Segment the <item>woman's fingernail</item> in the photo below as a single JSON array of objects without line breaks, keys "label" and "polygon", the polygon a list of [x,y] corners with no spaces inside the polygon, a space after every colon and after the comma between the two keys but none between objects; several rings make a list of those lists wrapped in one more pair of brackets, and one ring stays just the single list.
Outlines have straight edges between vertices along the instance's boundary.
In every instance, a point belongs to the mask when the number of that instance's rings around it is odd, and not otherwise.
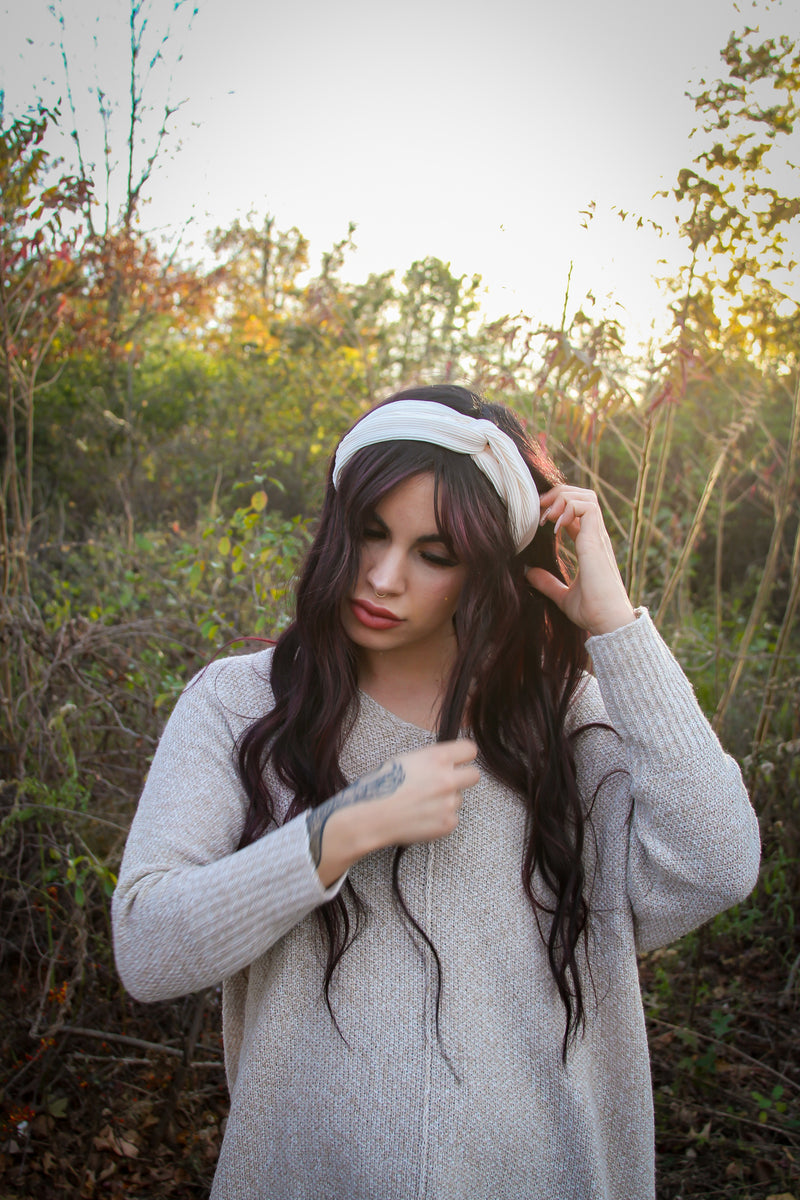
[{"label": "woman's fingernail", "polygon": [[544,510],[540,517],[540,526],[543,526],[545,523],[551,510],[552,505]]}]

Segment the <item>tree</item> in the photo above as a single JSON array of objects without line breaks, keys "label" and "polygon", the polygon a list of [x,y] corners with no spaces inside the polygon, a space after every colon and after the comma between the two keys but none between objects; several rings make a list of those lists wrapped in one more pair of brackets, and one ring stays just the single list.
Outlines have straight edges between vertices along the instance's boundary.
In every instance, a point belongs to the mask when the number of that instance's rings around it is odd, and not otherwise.
[{"label": "tree", "polygon": [[303,281],[308,265],[308,242],[297,229],[279,230],[269,214],[261,223],[236,221],[228,230],[217,229],[210,240],[214,252],[225,258],[212,274],[217,301],[213,328],[209,329],[205,341],[216,362],[214,394],[207,420],[190,431],[208,468],[231,484],[251,479],[267,484],[271,504],[288,516],[308,513],[318,501],[329,445],[360,412],[368,390],[365,352],[336,272],[341,260],[341,245],[323,257],[320,273]]},{"label": "tree", "polygon": [[[156,72],[171,69],[167,50],[174,35],[173,20],[188,14],[187,33],[195,12],[185,0],[170,5],[166,22],[154,21],[154,6],[146,0],[128,0],[129,43],[128,71],[123,96],[115,96],[115,84],[91,88],[101,122],[103,194],[98,202],[95,193],[87,189],[83,212],[87,232],[82,258],[85,273],[84,300],[73,321],[74,353],[87,359],[103,399],[96,412],[95,437],[103,429],[102,450],[106,460],[104,474],[124,511],[129,547],[133,541],[143,453],[144,430],[152,416],[139,393],[138,378],[146,342],[153,343],[191,326],[199,314],[208,314],[208,293],[201,273],[180,263],[177,245],[167,250],[141,229],[141,209],[155,169],[168,141],[171,121],[180,104],[171,101],[168,88],[160,113],[147,97]],[[62,4],[52,8],[60,27],[67,96],[73,123],[72,136],[80,178],[86,182],[97,169],[89,160],[70,82],[70,65],[65,43],[65,18]]]},{"label": "tree", "polygon": [[703,122],[701,133],[708,143],[691,166],[680,171],[674,193],[684,212],[681,229],[692,253],[692,264],[684,279],[690,317],[718,337],[724,335],[757,356],[795,358],[800,336],[800,303],[794,277],[798,266],[790,235],[800,213],[800,151],[796,129],[800,111],[800,44],[786,36],[759,41],[756,28],[746,28],[742,34],[732,34],[721,54],[728,76],[705,87],[693,99]]},{"label": "tree", "polygon": [[3,392],[2,430],[4,459],[0,505],[0,536],[2,540],[2,596],[29,594],[28,563],[34,518],[34,440],[36,399],[48,380],[41,377],[42,366],[81,282],[75,256],[80,227],[65,225],[65,218],[83,209],[88,199],[89,187],[85,180],[66,176],[53,183],[48,182],[49,159],[42,145],[49,124],[56,115],[40,109],[36,114],[22,117],[5,127],[0,110],[0,382]]},{"label": "tree", "polygon": [[30,648],[28,632],[40,626],[31,588],[30,561],[36,511],[34,490],[35,416],[38,396],[49,381],[41,370],[81,279],[75,263],[75,244],[80,231],[66,222],[86,203],[86,182],[71,176],[48,182],[48,157],[41,145],[54,114],[41,110],[5,125],[0,112],[0,386],[2,390],[2,485],[0,489],[0,626],[5,649],[0,662],[0,736],[12,777],[22,771],[28,738],[36,736],[36,723],[30,720],[31,686],[36,651]]}]

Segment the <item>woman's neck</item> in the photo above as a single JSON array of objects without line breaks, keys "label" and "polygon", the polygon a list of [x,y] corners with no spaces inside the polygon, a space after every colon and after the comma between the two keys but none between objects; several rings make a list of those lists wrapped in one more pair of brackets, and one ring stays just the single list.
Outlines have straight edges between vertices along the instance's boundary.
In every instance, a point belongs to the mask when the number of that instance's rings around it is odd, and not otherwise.
[{"label": "woman's neck", "polygon": [[363,652],[359,661],[358,678],[360,688],[385,708],[407,722],[426,729],[436,729],[440,708],[454,660],[456,648],[455,639],[440,660],[431,660],[430,654]]}]

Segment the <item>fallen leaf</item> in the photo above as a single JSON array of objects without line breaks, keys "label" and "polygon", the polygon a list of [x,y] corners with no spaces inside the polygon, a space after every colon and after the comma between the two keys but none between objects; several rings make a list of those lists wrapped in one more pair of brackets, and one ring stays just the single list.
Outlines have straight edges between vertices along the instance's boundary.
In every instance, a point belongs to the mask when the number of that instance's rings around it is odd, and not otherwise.
[{"label": "fallen leaf", "polygon": [[139,1149],[133,1142],[122,1136],[115,1133],[107,1124],[97,1136],[93,1137],[93,1146],[97,1151],[110,1150],[120,1157],[133,1158],[138,1157]]}]

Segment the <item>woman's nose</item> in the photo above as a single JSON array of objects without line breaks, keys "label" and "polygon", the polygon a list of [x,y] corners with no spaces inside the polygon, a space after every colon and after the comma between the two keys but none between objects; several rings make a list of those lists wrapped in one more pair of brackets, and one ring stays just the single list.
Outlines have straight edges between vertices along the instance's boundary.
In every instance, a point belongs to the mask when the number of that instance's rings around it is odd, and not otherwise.
[{"label": "woman's nose", "polygon": [[384,552],[380,553],[371,563],[367,573],[367,580],[375,592],[382,594],[398,594],[403,591],[404,581],[402,555],[388,547]]}]

